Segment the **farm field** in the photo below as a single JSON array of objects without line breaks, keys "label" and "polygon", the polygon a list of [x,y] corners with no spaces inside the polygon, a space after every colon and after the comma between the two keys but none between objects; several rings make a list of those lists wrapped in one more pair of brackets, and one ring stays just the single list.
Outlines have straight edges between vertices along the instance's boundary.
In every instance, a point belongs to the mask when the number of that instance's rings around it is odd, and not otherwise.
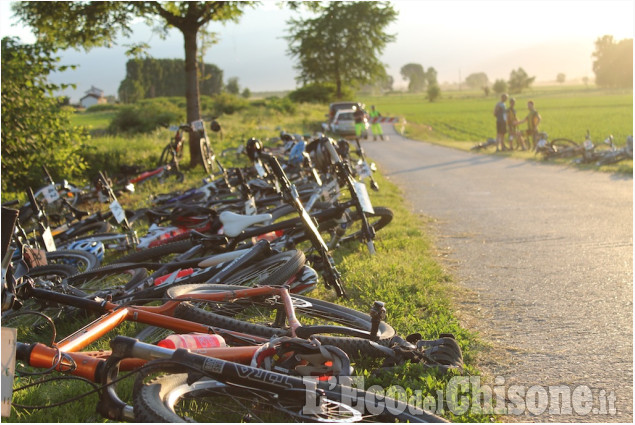
[{"label": "farm field", "polygon": [[[533,99],[542,118],[540,129],[548,134],[550,139],[561,138],[568,138],[578,142],[582,142],[588,129],[594,142],[600,143],[612,133],[618,146],[624,145],[626,137],[633,133],[633,90],[604,90],[580,87],[545,87],[531,90],[518,95],[512,95],[516,100],[516,108],[519,119],[525,118],[527,110],[526,104],[528,100]],[[443,92],[441,98],[434,102],[429,102],[423,94],[399,94],[376,97],[363,97],[359,99],[369,106],[374,104],[383,116],[397,116],[405,118],[407,122],[405,127],[406,135],[412,139],[443,143],[468,150],[473,144],[495,136],[493,109],[499,97],[492,94],[485,98],[480,91],[455,92]]]}]

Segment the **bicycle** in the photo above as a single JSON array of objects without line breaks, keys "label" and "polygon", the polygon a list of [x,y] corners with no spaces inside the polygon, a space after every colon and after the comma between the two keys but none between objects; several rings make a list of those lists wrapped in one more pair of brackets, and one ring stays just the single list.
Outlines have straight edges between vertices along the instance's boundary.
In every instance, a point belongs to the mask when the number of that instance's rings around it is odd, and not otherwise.
[{"label": "bicycle", "polygon": [[[52,348],[39,343],[31,344],[18,343],[17,358],[35,367],[69,372],[96,382],[112,384],[119,370],[140,367],[140,361],[133,358],[148,360],[162,358],[183,359],[190,366],[198,364],[209,364],[211,358],[181,350],[175,351],[140,343],[132,339],[118,337],[111,343],[114,349],[113,353],[84,353],[78,352],[94,340],[104,335],[124,320],[132,320],[168,328],[180,332],[218,333],[236,341],[258,341],[257,337],[242,335],[167,316],[186,298],[179,296],[161,306],[148,307],[120,306],[107,302],[87,300],[69,295],[34,288],[28,284],[17,286],[13,283],[14,276],[9,272],[3,280],[3,311],[8,308],[25,293],[29,296],[51,298],[60,303],[71,304],[93,311],[107,313],[80,331],[60,341]],[[302,397],[308,391],[302,380],[294,381],[287,375],[268,372],[263,373],[262,369],[240,366],[232,362],[225,362],[215,349],[206,349],[204,353],[214,356],[212,361],[221,368],[200,368],[198,376],[212,376],[218,381],[229,385],[254,386],[255,391],[262,385],[271,392],[273,388],[268,384],[296,382],[295,389],[304,391]],[[98,410],[108,418],[118,420],[124,419],[137,420],[148,413],[141,407],[145,401],[166,401],[152,396],[151,386],[157,387],[157,380],[145,385],[141,377],[135,387],[135,417],[125,403],[116,395],[114,387],[108,386]],[[322,370],[335,370],[325,362],[339,360],[339,373],[348,375],[347,358],[342,353],[332,349],[330,359],[326,358],[323,350],[319,350],[320,345],[313,344],[315,354],[321,355],[319,361],[313,363]],[[296,332],[307,327],[299,326],[285,288],[265,288],[250,290],[259,295],[276,292],[285,303],[289,321]],[[232,349],[223,349],[224,354],[252,362],[259,349]],[[216,302],[227,299],[228,291],[204,294],[198,293],[194,298],[200,302],[206,300]],[[415,416],[395,416],[410,420],[423,419],[427,421],[441,419],[420,409]],[[281,345],[283,351],[300,347],[300,358],[307,354],[307,343],[298,341],[294,345]],[[341,332],[352,332],[356,335],[368,335],[365,331],[357,329],[337,328]],[[379,318],[371,319],[371,335],[381,322]],[[154,412],[163,412],[156,403],[152,403]],[[208,373],[216,370],[219,374],[200,373],[207,369]],[[206,380],[199,383],[207,387],[210,382]],[[237,375],[230,373],[230,368],[239,371]],[[288,372],[301,373],[301,369],[295,369]],[[151,370],[156,370],[157,363],[153,362]],[[3,255],[6,248],[3,240]],[[104,363],[105,355],[110,359]],[[272,354],[280,353],[276,349]],[[194,294],[187,294],[191,299]],[[258,358],[262,360],[262,353]],[[171,397],[172,402],[177,400]]]}]

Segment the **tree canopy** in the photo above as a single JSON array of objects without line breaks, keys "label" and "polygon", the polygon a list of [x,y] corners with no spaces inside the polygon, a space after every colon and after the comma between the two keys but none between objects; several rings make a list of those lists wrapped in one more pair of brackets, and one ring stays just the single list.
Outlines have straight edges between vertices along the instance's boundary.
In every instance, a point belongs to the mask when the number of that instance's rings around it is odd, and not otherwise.
[{"label": "tree canopy", "polygon": [[623,39],[617,43],[610,34],[597,39],[595,44],[596,48],[593,54],[595,60],[593,63],[593,70],[596,76],[595,81],[598,86],[603,87],[612,87],[616,88],[621,87],[633,87],[633,39]]},{"label": "tree canopy", "polygon": [[[199,79],[197,65],[197,36],[207,24],[213,21],[236,21],[242,14],[246,7],[253,5],[253,2],[229,1],[217,1],[197,2],[193,1],[173,2],[141,1],[89,1],[55,2],[26,1],[14,3],[12,7],[18,17],[32,28],[40,41],[45,41],[62,48],[81,48],[88,49],[98,46],[110,46],[121,36],[131,35],[131,26],[135,19],[140,17],[145,19],[147,23],[154,26],[161,25],[164,33],[169,28],[176,28],[184,35],[184,67],[186,86],[186,112],[188,123],[200,119]],[[199,145],[197,140],[190,140],[190,152],[192,164],[200,163]]]},{"label": "tree canopy", "polygon": [[414,63],[410,63],[403,66],[400,71],[401,75],[404,80],[408,80],[408,91],[414,93],[422,92],[426,86],[426,77],[423,66],[419,64]]},{"label": "tree canopy", "polygon": [[384,78],[386,74],[385,65],[378,60],[387,44],[395,40],[395,35],[387,34],[384,29],[397,18],[397,13],[388,2],[329,2],[325,4],[319,3],[312,3],[309,8],[318,13],[318,17],[290,19],[287,23],[289,35],[285,37],[289,44],[287,52],[290,56],[300,60],[294,68],[300,73],[295,79],[303,85],[311,83],[333,83],[336,88],[336,98],[342,98],[343,86],[357,87]]},{"label": "tree canopy", "polygon": [[483,72],[479,72],[477,73],[473,73],[467,76],[465,80],[466,85],[472,89],[483,88],[489,85],[489,80],[487,74]]},{"label": "tree canopy", "polygon": [[[126,64],[126,77],[120,84],[118,91],[119,99],[126,103],[132,103],[142,99],[166,96],[185,96],[185,86],[184,63],[182,59],[162,59],[146,58],[144,59],[130,59]],[[208,64],[201,64],[202,72],[209,78],[199,79],[199,90],[201,94],[208,95],[220,94],[222,87],[223,71],[214,65]]]},{"label": "tree canopy", "polygon": [[510,93],[521,93],[523,89],[529,88],[534,81],[536,76],[530,77],[522,67],[516,70],[512,70],[510,74],[509,83],[508,81]]}]

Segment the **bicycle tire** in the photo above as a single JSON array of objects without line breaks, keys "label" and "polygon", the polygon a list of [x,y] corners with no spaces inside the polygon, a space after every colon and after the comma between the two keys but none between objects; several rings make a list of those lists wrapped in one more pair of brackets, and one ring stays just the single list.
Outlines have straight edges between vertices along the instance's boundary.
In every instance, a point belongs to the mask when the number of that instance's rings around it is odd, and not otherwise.
[{"label": "bicycle tire", "polygon": [[109,295],[113,296],[113,300],[124,295],[126,292],[127,288],[134,287],[148,276],[147,269],[132,265],[123,270],[120,264],[102,266],[97,269],[75,275],[68,278],[67,282],[84,293],[88,296],[98,295],[102,297]]},{"label": "bicycle tire", "polygon": [[111,225],[106,222],[102,221],[100,222],[96,222],[84,224],[78,227],[74,227],[63,233],[58,236],[59,241],[67,241],[65,240],[86,236],[95,233],[108,233],[111,229]]},{"label": "bicycle tire", "polygon": [[168,157],[171,149],[171,147],[169,143],[163,150],[157,163],[157,168],[163,165],[166,165],[170,163],[170,161],[168,161]]},{"label": "bicycle tire", "polygon": [[[289,336],[289,330],[285,328],[274,327],[269,323],[275,315],[276,304],[269,299],[242,299],[227,303],[223,302],[206,303],[204,308],[189,302],[182,302],[174,313],[176,317],[207,324],[221,328],[263,337],[284,336]],[[371,319],[369,315],[343,306],[307,297],[292,294],[296,314],[301,323],[306,324],[311,321],[320,320],[322,325],[331,324],[350,327],[358,330],[367,331],[371,330]],[[378,352],[367,339],[347,336],[314,335],[321,343],[335,346],[340,348],[352,357],[367,356],[378,356]],[[176,286],[166,291],[166,297],[173,298],[177,296],[190,294],[194,295],[198,292],[220,292],[245,288],[239,286],[203,284]],[[388,345],[395,332],[390,325],[382,321],[379,327],[377,344]],[[252,315],[259,314],[262,316],[257,318]],[[239,317],[245,315],[244,319]]]},{"label": "bicycle tire", "polygon": [[[365,213],[369,225],[373,228],[375,232],[379,231],[391,222],[393,218],[393,212],[389,208],[381,207],[373,207],[374,213],[371,214]],[[354,240],[362,241],[363,237],[363,231],[360,230],[352,233],[347,234],[340,239],[340,243],[347,243]],[[361,220],[360,214],[356,210],[351,219],[357,222]]]},{"label": "bicycle tire", "polygon": [[201,161],[206,173],[210,174],[213,170],[214,165],[213,154],[211,147],[205,138],[201,138],[200,143],[200,149]]},{"label": "bicycle tire", "polygon": [[[36,330],[46,322],[42,316],[21,314],[21,311],[33,311],[42,313],[53,320],[56,320],[64,315],[64,308],[54,303],[49,303],[45,300],[30,298],[22,300],[22,305],[19,311],[11,310],[2,313],[2,325],[6,327],[17,328],[27,328],[31,330]],[[65,279],[77,273],[77,269],[73,266],[62,264],[49,264],[47,265],[34,267],[28,271],[27,276],[34,279],[36,287],[40,286],[40,278],[47,289],[57,290],[65,292],[65,288],[60,285],[56,285],[52,284],[55,278]]]},{"label": "bicycle tire", "polygon": [[78,250],[55,250],[57,251],[47,252],[46,254],[47,264],[61,264],[72,265],[77,271],[77,273],[93,270],[101,264],[100,260],[94,255],[86,251]]},{"label": "bicycle tire", "polygon": [[196,243],[188,239],[189,240],[178,241],[134,252],[121,257],[112,263],[131,263],[154,262],[165,262],[169,261],[170,256],[174,254],[180,254],[185,252],[194,247]]},{"label": "bicycle tire", "polygon": [[[338,385],[328,388],[321,385],[323,392],[319,411],[312,414],[302,411],[308,401],[315,397],[314,390],[304,389],[282,390],[260,389],[256,380],[248,385],[223,382],[206,377],[200,377],[193,382],[187,373],[168,373],[144,383],[140,379],[135,383],[134,400],[135,419],[144,422],[212,422],[216,421],[229,422],[253,421],[262,422],[281,422],[281,418],[285,420],[319,422],[356,422],[362,420],[386,423],[395,422],[445,422],[440,417],[404,403],[400,405],[393,399],[386,397],[383,406],[401,406],[392,413],[388,407],[372,413],[368,402],[377,398],[363,390],[347,388]],[[420,410],[418,414],[409,413],[414,409]]]}]

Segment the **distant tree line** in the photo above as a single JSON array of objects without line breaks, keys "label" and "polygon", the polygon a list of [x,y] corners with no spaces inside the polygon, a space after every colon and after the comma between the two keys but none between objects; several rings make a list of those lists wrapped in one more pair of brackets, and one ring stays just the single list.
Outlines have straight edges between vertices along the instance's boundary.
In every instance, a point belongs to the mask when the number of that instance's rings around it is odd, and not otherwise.
[{"label": "distant tree line", "polygon": [[[179,59],[159,59],[147,58],[129,60],[126,65],[126,77],[121,83],[118,90],[119,99],[125,103],[132,103],[142,99],[168,96],[185,96],[186,90],[186,83],[184,71],[184,61]],[[223,71],[213,64],[205,64],[201,67],[201,75],[199,79],[199,90],[201,94],[206,95],[220,94],[223,87]]]},{"label": "distant tree line", "polygon": [[593,68],[596,78],[596,84],[601,87],[618,88],[624,88],[633,87],[633,39],[626,39],[616,42],[611,35],[606,35],[596,40],[596,49],[592,56],[596,59],[593,63]]}]

